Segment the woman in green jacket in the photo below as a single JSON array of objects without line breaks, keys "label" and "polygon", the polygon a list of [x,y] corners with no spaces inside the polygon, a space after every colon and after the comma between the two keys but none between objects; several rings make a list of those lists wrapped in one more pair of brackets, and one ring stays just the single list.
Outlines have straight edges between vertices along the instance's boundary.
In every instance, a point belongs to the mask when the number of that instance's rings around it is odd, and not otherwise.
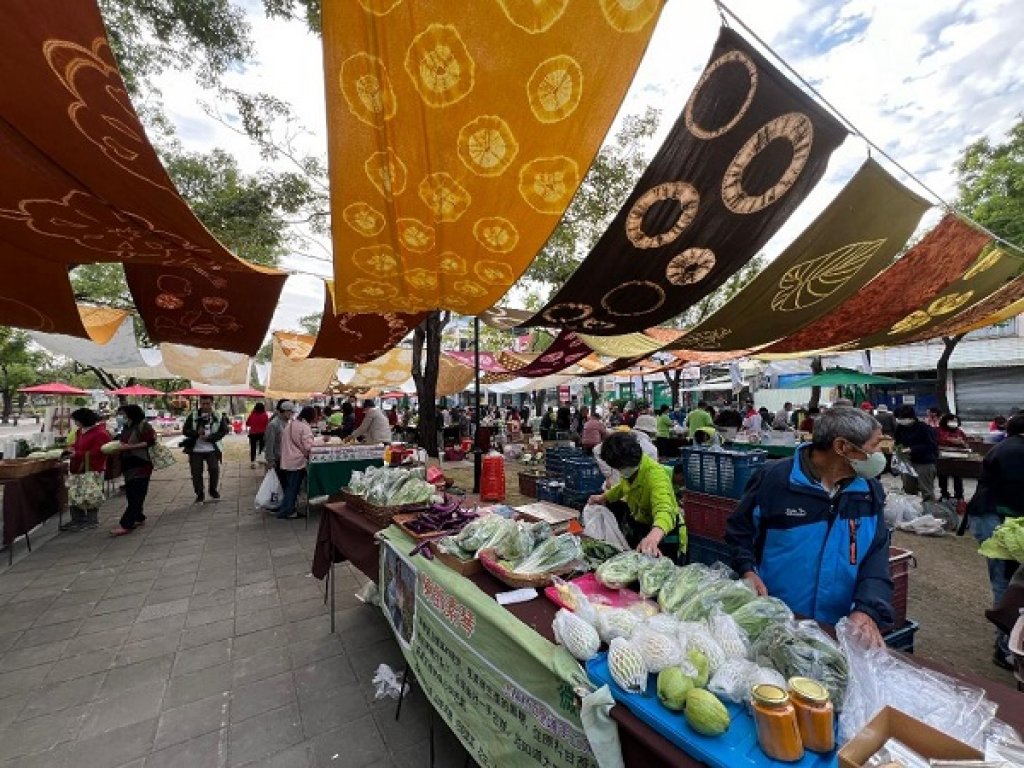
[{"label": "woman in green jacket", "polygon": [[629,510],[624,532],[629,543],[643,553],[656,556],[663,554],[677,560],[680,552],[686,549],[686,535],[672,483],[671,467],[663,465],[644,454],[637,439],[631,433],[615,433],[607,438],[601,445],[601,459],[612,468],[620,472],[622,480],[603,494],[591,496],[587,503],[607,505],[624,500]]}]

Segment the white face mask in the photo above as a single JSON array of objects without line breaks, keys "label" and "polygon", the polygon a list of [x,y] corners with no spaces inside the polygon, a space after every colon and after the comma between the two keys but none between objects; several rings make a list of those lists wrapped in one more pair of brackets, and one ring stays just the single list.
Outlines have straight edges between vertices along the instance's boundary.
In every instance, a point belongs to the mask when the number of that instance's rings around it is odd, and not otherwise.
[{"label": "white face mask", "polygon": [[902,419],[896,419],[896,423],[903,426],[909,426],[913,424],[915,420],[911,419],[904,418]]}]

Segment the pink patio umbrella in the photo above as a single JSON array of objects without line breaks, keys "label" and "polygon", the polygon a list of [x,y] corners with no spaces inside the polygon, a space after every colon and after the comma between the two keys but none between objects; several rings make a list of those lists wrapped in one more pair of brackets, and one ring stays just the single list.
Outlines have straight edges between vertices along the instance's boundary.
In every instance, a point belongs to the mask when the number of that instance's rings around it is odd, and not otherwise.
[{"label": "pink patio umbrella", "polygon": [[[49,383],[19,388],[19,392],[27,394],[48,395],[57,396],[60,400],[59,413],[64,410],[64,397],[69,396],[77,396],[90,394],[87,391],[58,382]],[[59,416],[55,421],[54,426],[59,436],[66,436],[70,424],[65,422],[63,416]]]},{"label": "pink patio umbrella", "polygon": [[120,388],[112,391],[111,394],[118,396],[139,397],[162,396],[164,392],[145,386],[138,384]]}]

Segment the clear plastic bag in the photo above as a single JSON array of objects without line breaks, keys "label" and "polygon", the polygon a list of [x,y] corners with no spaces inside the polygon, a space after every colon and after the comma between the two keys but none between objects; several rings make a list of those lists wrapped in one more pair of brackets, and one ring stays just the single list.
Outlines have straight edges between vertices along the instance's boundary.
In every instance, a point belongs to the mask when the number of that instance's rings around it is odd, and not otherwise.
[{"label": "clear plastic bag", "polygon": [[553,585],[564,605],[577,616],[596,629],[598,625],[598,611],[583,591],[576,584],[564,580],[556,576],[553,580]]},{"label": "clear plastic bag", "polygon": [[659,613],[649,618],[645,621],[645,625],[652,630],[675,637],[678,631],[679,622],[675,617],[670,614]]},{"label": "clear plastic bag", "polygon": [[598,622],[597,627],[601,641],[610,644],[613,639],[630,637],[641,623],[641,619],[634,613],[627,609],[619,608],[606,608],[598,612]]},{"label": "clear plastic bag", "polygon": [[713,675],[725,662],[727,658],[725,652],[711,634],[705,622],[680,622],[677,637],[684,651],[697,650],[703,654],[708,662],[709,672]]},{"label": "clear plastic bag", "polygon": [[712,611],[707,620],[708,627],[712,636],[724,652],[727,658],[751,659],[752,655],[750,640],[734,619],[717,606]]},{"label": "clear plastic bag", "polygon": [[751,689],[758,684],[767,683],[787,689],[787,681],[780,673],[773,669],[761,666],[747,659],[739,658],[732,658],[726,660],[713,675],[707,689],[719,696],[735,703],[749,702],[751,698]]},{"label": "clear plastic bag", "polygon": [[867,648],[857,630],[846,618],[837,623],[837,635],[849,665],[849,680],[839,721],[841,741],[846,741],[854,735],[885,706],[892,706],[963,742],[980,749],[984,748],[985,736],[995,717],[997,705],[985,698],[985,690],[964,683],[932,670],[922,668],[884,648]]},{"label": "clear plastic bag", "polygon": [[753,657],[759,664],[776,669],[787,679],[794,676],[808,677],[818,682],[828,689],[837,710],[841,708],[848,682],[849,673],[847,661],[842,651],[831,638],[826,635],[814,620],[788,623],[773,623],[764,629],[753,646]]}]

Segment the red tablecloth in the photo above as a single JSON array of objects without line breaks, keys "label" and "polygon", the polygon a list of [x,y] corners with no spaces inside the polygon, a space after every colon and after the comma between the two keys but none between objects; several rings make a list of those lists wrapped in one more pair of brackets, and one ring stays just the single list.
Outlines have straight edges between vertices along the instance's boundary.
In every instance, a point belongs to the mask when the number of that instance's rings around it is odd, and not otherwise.
[{"label": "red tablecloth", "polygon": [[29,532],[35,527],[50,517],[56,515],[67,506],[67,491],[64,481],[65,468],[61,465],[57,467],[37,472],[18,479],[0,481],[3,485],[3,545],[8,546],[17,538]]}]

